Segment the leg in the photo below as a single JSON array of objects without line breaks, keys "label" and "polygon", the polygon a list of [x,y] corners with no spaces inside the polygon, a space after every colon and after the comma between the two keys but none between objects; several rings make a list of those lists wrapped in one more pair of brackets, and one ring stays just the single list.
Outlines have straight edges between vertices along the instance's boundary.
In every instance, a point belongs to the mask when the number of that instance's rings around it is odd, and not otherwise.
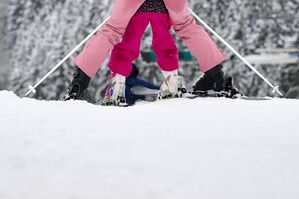
[{"label": "leg", "polygon": [[178,59],[178,49],[172,36],[170,33],[170,19],[168,14],[158,13],[152,13],[150,22],[151,24],[153,35],[153,48],[155,52],[157,57],[157,61],[162,71],[164,78],[163,83],[160,90],[159,97],[160,98],[179,96],[182,96],[179,93],[180,89],[183,88],[182,81],[178,75],[179,62]]},{"label": "leg", "polygon": [[113,46],[119,42],[131,18],[142,4],[145,0],[116,0],[112,12],[110,20],[107,23],[86,45],[84,49],[74,60],[76,65],[90,77],[94,76],[102,63],[103,63]]},{"label": "leg", "polygon": [[111,86],[109,90],[109,94],[104,101],[109,101],[116,105],[126,104],[125,96],[126,90],[125,82],[126,78],[130,75],[132,68],[132,61],[138,57],[139,53],[141,38],[143,34],[145,29],[149,23],[149,19],[146,13],[138,13],[133,16],[128,25],[124,34],[122,42],[116,45],[112,52],[110,61],[108,65],[111,69],[112,73],[110,77],[111,81]]},{"label": "leg", "polygon": [[117,44],[112,51],[110,60],[108,64],[109,67],[113,73],[116,73],[124,76],[127,77],[130,75],[132,68],[132,62],[139,56],[141,39],[147,26],[149,23],[149,13],[136,13],[131,19],[126,29],[126,31],[124,35],[123,34],[122,42]]},{"label": "leg", "polygon": [[96,73],[101,64],[103,63],[107,56],[109,52],[113,47],[120,39],[123,34],[125,29],[131,18],[142,4],[145,0],[116,0],[112,12],[111,17],[101,30],[99,30],[95,36],[88,42],[83,50],[74,60],[75,64],[79,67],[76,70],[74,77],[68,89],[67,95],[65,98],[66,100],[71,99],[77,99],[82,96],[84,91],[88,86],[91,77],[93,77]]},{"label": "leg", "polygon": [[157,61],[159,65],[163,71],[171,71],[175,70],[179,68],[178,53],[178,49],[174,40],[174,39],[170,33],[170,19],[168,15],[167,14],[159,13],[152,13],[150,22],[151,24],[153,35],[153,48],[155,52],[157,57]]},{"label": "leg", "polygon": [[187,8],[188,4],[187,5],[187,0],[175,0],[177,1],[169,0],[164,0],[167,8],[168,8],[170,17],[173,23],[174,29],[179,36],[192,53],[197,59],[199,63],[202,72],[206,72],[214,67],[224,61],[224,57],[222,53],[217,47],[215,43],[208,34],[201,26],[197,25],[195,19],[189,15]]}]

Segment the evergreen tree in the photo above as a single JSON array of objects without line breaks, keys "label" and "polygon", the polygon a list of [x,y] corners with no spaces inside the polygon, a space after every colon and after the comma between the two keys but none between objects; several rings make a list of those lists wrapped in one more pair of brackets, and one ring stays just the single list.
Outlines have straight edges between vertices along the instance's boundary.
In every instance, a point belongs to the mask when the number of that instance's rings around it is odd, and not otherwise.
[{"label": "evergreen tree", "polygon": [[[92,0],[54,0],[50,1],[24,0],[11,0],[8,9],[9,14],[7,20],[9,40],[9,46],[11,46],[12,74],[10,78],[10,88],[22,96],[27,90],[27,86],[35,83],[44,75],[62,58],[98,25],[104,18],[113,4],[113,0],[104,0],[100,1]],[[190,5],[198,15],[202,18],[224,38],[238,51],[243,55],[258,54],[257,49],[262,48],[298,48],[299,38],[299,0],[266,0],[262,1],[256,0],[191,0]],[[215,39],[228,59],[224,64],[226,73],[233,77],[238,88],[246,95],[271,95],[271,88],[242,63],[225,47]],[[299,70],[298,64],[284,64],[274,65],[256,65],[257,69],[273,82],[280,85],[287,97],[299,98],[297,74]],[[72,61],[70,59],[41,86],[35,96],[40,99],[61,99],[64,95],[72,76],[73,66]],[[143,77],[155,83],[161,83],[162,79],[161,73],[155,62],[149,62],[141,55],[137,61]],[[102,97],[107,83],[109,71],[104,63],[99,72],[90,84],[90,92],[95,99]],[[180,73],[184,76],[189,89],[194,84],[200,74],[196,60],[194,58],[190,60],[181,60]],[[141,49],[143,53],[152,53],[151,44],[151,29],[149,28],[144,35]],[[174,35],[181,52],[187,52],[186,48],[174,33]]]}]

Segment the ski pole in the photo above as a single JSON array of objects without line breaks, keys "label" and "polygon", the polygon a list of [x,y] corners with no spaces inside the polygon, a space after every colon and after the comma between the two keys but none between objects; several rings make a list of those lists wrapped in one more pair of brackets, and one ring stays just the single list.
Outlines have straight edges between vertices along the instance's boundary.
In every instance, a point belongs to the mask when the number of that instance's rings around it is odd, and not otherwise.
[{"label": "ski pole", "polygon": [[55,71],[69,58],[85,43],[106,23],[109,20],[110,16],[109,16],[95,29],[82,41],[68,54],[58,63],[39,81],[33,86],[31,85],[28,86],[29,88],[28,92],[24,95],[27,96],[31,93],[35,94],[36,92],[36,88],[46,79]]},{"label": "ski pole", "polygon": [[275,86],[267,79],[252,65],[242,56],[229,44],[218,34],[193,11],[192,9],[188,8],[189,12],[204,26],[214,35],[227,47],[240,59],[252,70],[261,78],[270,86],[273,88],[273,93],[277,93],[281,96],[283,96],[281,92],[279,90],[279,86]]}]

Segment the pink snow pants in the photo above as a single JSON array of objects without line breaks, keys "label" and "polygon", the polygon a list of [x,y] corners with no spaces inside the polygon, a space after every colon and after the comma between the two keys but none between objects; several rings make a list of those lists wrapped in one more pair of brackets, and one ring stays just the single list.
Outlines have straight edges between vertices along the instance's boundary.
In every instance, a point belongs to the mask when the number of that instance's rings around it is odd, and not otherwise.
[{"label": "pink snow pants", "polygon": [[[86,73],[89,77],[93,77],[110,52],[116,44],[120,42],[123,35],[130,20],[137,10],[143,4],[144,0],[115,0],[115,2],[110,19],[104,26],[86,45],[82,52],[74,60],[76,65]],[[170,16],[174,29],[178,35],[191,52],[197,59],[199,63],[201,71],[205,72],[224,61],[224,57],[221,51],[219,50],[214,42],[207,33],[201,26],[197,25],[195,19],[189,15],[187,8],[187,0],[164,0]]]},{"label": "pink snow pants", "polygon": [[171,71],[179,68],[178,55],[178,50],[174,40],[170,32],[170,19],[168,15],[164,13],[144,12],[140,12],[135,14],[131,19],[122,38],[122,42],[117,44],[112,51],[110,61],[108,65],[113,73],[117,73],[127,77],[130,75],[132,68],[132,62],[139,56],[140,50],[140,46],[141,40],[145,30],[150,22],[152,28],[153,36],[152,46],[156,54],[158,64],[163,71]]}]

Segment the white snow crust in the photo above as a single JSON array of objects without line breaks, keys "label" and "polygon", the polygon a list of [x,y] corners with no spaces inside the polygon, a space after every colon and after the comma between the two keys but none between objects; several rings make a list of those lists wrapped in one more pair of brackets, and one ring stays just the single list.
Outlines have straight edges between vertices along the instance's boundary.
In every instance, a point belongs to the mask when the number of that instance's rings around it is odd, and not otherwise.
[{"label": "white snow crust", "polygon": [[26,98],[20,98],[8,91],[0,91],[0,199],[156,199],[295,199],[299,198],[299,100],[276,99],[263,101],[232,100],[219,98],[175,99],[143,104],[125,108],[96,106],[83,102],[40,101]]}]

